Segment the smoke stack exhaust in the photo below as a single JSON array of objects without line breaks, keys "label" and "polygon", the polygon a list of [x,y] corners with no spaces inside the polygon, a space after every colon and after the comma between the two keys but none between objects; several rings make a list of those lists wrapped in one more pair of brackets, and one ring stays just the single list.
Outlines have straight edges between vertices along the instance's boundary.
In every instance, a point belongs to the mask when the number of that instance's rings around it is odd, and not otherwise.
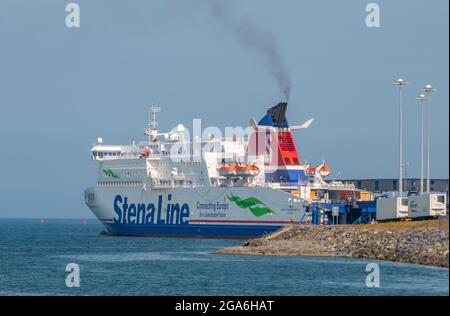
[{"label": "smoke stack exhaust", "polygon": [[259,56],[262,60],[265,68],[268,73],[277,83],[287,102],[291,93],[291,81],[288,69],[284,62],[274,35],[270,32],[261,29],[249,19],[240,16],[232,5],[229,0],[206,0],[212,16],[223,24],[226,29],[236,36],[239,42],[243,47]]}]

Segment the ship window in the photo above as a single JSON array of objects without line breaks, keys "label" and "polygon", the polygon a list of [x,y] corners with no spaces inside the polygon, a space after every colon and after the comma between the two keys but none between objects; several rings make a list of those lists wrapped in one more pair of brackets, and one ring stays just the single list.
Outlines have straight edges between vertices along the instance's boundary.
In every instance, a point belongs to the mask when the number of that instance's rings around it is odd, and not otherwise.
[{"label": "ship window", "polygon": [[298,165],[299,164],[299,160],[295,157],[293,159],[295,165]]},{"label": "ship window", "polygon": [[396,191],[397,189],[397,180],[393,180],[393,190]]},{"label": "ship window", "polygon": [[95,202],[95,195],[94,193],[90,193],[88,194],[87,194],[86,198],[86,202],[89,204],[94,204]]},{"label": "ship window", "polygon": [[285,158],[285,162],[287,165],[291,164],[291,162],[289,158]]},{"label": "ship window", "polygon": [[379,182],[377,179],[375,182],[375,191],[379,191]]}]

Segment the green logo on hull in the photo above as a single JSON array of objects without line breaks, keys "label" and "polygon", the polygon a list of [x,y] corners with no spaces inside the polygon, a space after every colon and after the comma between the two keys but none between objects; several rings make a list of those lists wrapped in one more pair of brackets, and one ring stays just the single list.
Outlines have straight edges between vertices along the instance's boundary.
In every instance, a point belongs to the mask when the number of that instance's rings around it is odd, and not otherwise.
[{"label": "green logo on hull", "polygon": [[231,194],[231,196],[226,195],[228,199],[233,202],[239,207],[243,209],[247,208],[251,211],[254,216],[260,217],[266,215],[272,214],[274,213],[272,209],[268,208],[265,204],[258,199],[254,197],[246,198],[248,199],[243,199],[238,196]]},{"label": "green logo on hull", "polygon": [[115,179],[119,179],[120,177],[110,169],[106,168],[102,170],[104,171],[102,172],[104,172],[106,176],[111,177]]}]

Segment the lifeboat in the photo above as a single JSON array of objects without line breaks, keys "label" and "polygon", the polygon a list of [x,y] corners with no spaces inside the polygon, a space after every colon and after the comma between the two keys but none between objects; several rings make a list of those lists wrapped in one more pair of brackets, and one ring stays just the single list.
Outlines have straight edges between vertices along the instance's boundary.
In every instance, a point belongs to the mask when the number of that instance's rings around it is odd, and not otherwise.
[{"label": "lifeboat", "polygon": [[259,169],[256,165],[252,164],[231,163],[233,164],[222,164],[218,169],[218,171],[221,176],[228,177],[236,176],[243,177],[255,176],[259,173]]},{"label": "lifeboat", "polygon": [[317,173],[318,173],[323,177],[325,177],[329,175],[330,173],[330,168],[328,164],[324,163],[320,165],[315,167],[314,167],[307,165],[305,168],[305,170],[308,174],[313,175]]},{"label": "lifeboat", "polygon": [[328,176],[330,173],[330,168],[328,164],[324,163],[325,164],[322,164],[320,169],[319,172],[323,177]]},{"label": "lifeboat", "polygon": [[227,177],[235,175],[235,171],[234,173],[230,165],[224,164],[218,168],[219,175]]}]

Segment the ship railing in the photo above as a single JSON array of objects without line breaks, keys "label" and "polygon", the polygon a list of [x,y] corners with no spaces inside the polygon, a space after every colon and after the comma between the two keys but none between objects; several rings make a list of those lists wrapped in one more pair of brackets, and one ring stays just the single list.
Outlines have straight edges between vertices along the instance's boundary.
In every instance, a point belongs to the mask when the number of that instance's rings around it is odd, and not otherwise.
[{"label": "ship railing", "polygon": [[181,188],[196,188],[200,187],[200,185],[191,183],[178,184],[172,183],[152,183],[152,188],[157,189],[162,189]]},{"label": "ship railing", "polygon": [[304,186],[305,185],[296,183],[290,182],[279,182],[275,183],[267,182],[260,186],[275,188],[290,189],[298,189],[300,185],[300,187]]}]

